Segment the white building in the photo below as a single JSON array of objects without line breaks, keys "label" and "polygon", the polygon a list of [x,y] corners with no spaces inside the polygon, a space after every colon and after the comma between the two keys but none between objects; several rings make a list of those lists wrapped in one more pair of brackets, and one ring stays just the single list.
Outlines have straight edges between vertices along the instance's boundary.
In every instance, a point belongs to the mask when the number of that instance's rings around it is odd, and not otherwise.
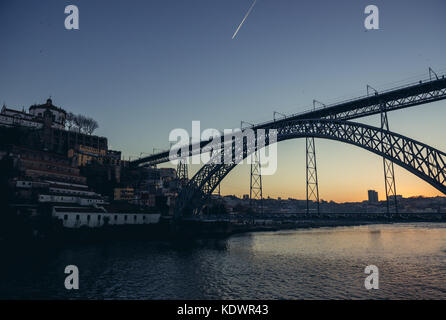
[{"label": "white building", "polygon": [[[45,180],[45,181],[16,180],[15,184],[18,189],[26,190],[37,189],[37,199],[39,203],[48,203],[52,205],[52,216],[63,221],[63,226],[67,228],[79,228],[83,226],[94,228],[102,227],[104,224],[113,225],[135,225],[154,224],[159,222],[161,214],[157,213],[148,213],[134,212],[127,210],[124,213],[123,210],[108,206],[105,198],[91,190],[85,185]],[[108,208],[108,210],[104,206]]]},{"label": "white building", "polygon": [[65,195],[59,194],[39,194],[38,198],[38,202],[43,203],[49,202],[50,203],[66,203],[77,204],[81,206],[100,205],[106,203],[102,198],[78,196],[73,195],[69,194]]},{"label": "white building", "polygon": [[38,193],[37,200],[39,203],[74,204],[82,206],[93,206],[106,204],[104,197],[92,191],[85,185],[66,183],[51,181],[40,181],[18,180],[16,182],[16,187],[20,189],[28,189],[39,188]]},{"label": "white building", "polygon": [[29,112],[21,111],[7,108],[4,104],[0,114],[0,126],[5,126],[9,127],[18,126],[23,126],[37,129],[42,128],[45,120],[45,113],[49,116],[49,120],[52,128],[65,129],[66,111],[52,104],[52,100],[48,99],[45,104],[37,105],[33,105],[29,107]]},{"label": "white building", "polygon": [[79,228],[83,226],[91,228],[96,228],[104,226],[104,224],[113,225],[136,225],[153,224],[158,223],[161,215],[158,213],[110,213],[100,210],[102,209],[88,208],[54,206],[52,216],[63,221],[63,226],[67,228]]}]

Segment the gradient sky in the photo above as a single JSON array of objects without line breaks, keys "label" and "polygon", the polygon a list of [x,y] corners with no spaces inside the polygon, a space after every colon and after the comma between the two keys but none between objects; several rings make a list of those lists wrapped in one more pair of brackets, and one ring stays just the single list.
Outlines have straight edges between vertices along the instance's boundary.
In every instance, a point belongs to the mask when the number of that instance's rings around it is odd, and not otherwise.
[{"label": "gradient sky", "polygon": [[[169,146],[168,135],[173,128],[190,129],[192,120],[200,120],[203,128],[236,128],[242,119],[253,123],[270,120],[274,110],[284,113],[294,113],[307,109],[313,99],[328,103],[344,98],[363,95],[367,83],[378,89],[394,85],[400,80],[415,81],[426,77],[429,65],[439,72],[446,72],[445,52],[446,4],[444,0],[411,1],[407,0],[368,1],[274,0],[259,0],[235,39],[230,39],[253,0],[244,0],[70,1],[23,1],[1,0],[0,5],[0,102],[12,108],[28,107],[34,103],[42,103],[51,95],[55,104],[75,113],[83,113],[98,120],[100,127],[96,133],[108,137],[110,147],[119,150],[127,157]],[[384,188],[382,158],[361,149],[334,141],[316,140],[321,199],[340,201],[365,200],[369,188],[376,189],[383,200]],[[446,114],[446,101],[389,113],[390,129],[416,139],[442,150],[446,150],[444,122]],[[305,139],[279,143],[279,168],[275,176],[264,176],[264,195],[305,198]],[[397,193],[407,196],[420,195],[432,196],[441,194],[423,181],[398,167],[396,171]],[[222,193],[240,195],[249,191],[249,172],[246,165],[237,167],[222,184]],[[377,5],[380,10],[380,30],[365,31],[363,9],[370,4]],[[80,30],[67,31],[64,27],[64,7],[70,4],[78,5],[80,13]],[[374,116],[360,121],[378,126],[380,117]]]}]

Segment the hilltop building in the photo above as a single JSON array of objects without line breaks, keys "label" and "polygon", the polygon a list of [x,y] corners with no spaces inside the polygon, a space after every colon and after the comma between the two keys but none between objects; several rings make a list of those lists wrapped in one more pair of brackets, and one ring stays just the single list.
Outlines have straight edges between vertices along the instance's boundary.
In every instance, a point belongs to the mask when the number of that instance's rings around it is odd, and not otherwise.
[{"label": "hilltop building", "polygon": [[19,126],[23,126],[33,128],[43,128],[44,124],[48,123],[52,128],[63,129],[65,128],[66,115],[66,111],[52,104],[52,100],[48,99],[45,104],[35,105],[30,106],[28,113],[23,109],[22,111],[10,109],[3,105],[0,115],[0,125],[8,127]]},{"label": "hilltop building", "polygon": [[24,142],[25,146],[33,148],[38,148],[47,151],[54,152],[66,155],[69,149],[75,148],[80,145],[101,150],[108,150],[107,138],[92,135],[80,132],[77,130],[67,130],[65,127],[67,112],[63,109],[54,105],[51,99],[48,99],[45,104],[35,105],[30,106],[27,113],[23,108],[21,111],[8,108],[3,105],[0,115],[0,127],[29,129],[27,142]]}]

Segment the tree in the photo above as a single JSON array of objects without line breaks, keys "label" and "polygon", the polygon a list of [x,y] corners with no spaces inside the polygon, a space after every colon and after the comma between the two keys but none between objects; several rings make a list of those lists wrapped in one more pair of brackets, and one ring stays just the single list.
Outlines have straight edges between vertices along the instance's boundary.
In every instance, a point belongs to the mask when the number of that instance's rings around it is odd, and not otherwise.
[{"label": "tree", "polygon": [[81,119],[82,132],[87,133],[87,128],[89,120],[86,116],[80,115]]},{"label": "tree", "polygon": [[83,132],[91,135],[99,126],[96,120],[93,119],[80,114],[76,115],[71,114],[71,113],[67,115],[67,124],[70,118],[71,123],[66,125],[70,128],[73,127],[77,127],[76,128],[79,133]]},{"label": "tree", "polygon": [[90,136],[99,126],[96,120],[95,120],[91,118],[86,118],[85,128],[86,134],[87,132]]},{"label": "tree", "polygon": [[79,114],[74,117],[74,124],[75,124],[77,128],[79,133],[81,133],[84,127],[85,116]]}]

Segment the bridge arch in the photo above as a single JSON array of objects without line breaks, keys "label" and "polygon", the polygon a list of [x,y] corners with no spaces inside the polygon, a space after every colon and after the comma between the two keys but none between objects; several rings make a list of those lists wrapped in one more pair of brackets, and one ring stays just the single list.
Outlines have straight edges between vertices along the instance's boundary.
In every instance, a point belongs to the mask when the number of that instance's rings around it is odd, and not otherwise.
[{"label": "bridge arch", "polygon": [[[446,195],[446,153],[417,141],[399,134],[368,125],[355,122],[317,119],[299,120],[283,122],[278,125],[272,124],[266,128],[268,137],[268,130],[277,129],[277,142],[298,138],[311,137],[334,140],[354,145],[367,150],[392,161],[396,164],[422,179]],[[205,164],[194,176],[182,190],[179,195],[175,209],[175,216],[179,217],[199,212],[207,199],[218,185],[237,164],[237,162],[220,164],[212,163]],[[242,157],[246,158],[251,153],[245,152]],[[269,144],[268,138],[265,145]]]}]

